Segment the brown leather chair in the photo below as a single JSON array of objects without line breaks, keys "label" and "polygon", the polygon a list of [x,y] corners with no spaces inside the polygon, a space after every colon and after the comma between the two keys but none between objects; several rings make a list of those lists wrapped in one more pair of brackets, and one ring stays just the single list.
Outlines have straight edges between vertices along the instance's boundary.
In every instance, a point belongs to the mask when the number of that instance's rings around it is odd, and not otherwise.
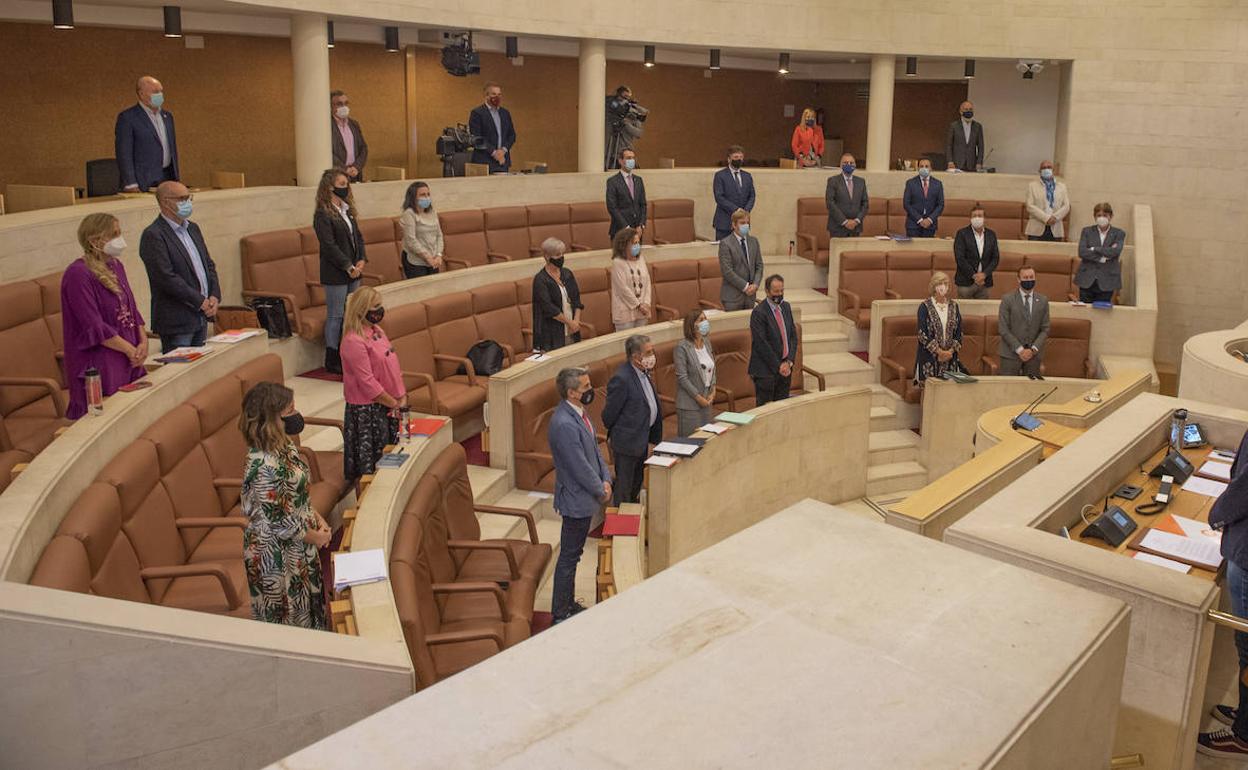
[{"label": "brown leather chair", "polygon": [[981,359],[982,373],[986,375],[997,375],[1000,367],[999,347],[1000,349],[999,316],[986,316],[985,320],[984,337],[984,350]]},{"label": "brown leather chair", "polygon": [[62,384],[68,386],[64,375],[63,358],[63,325],[60,290],[63,272],[59,271],[38,277],[32,280],[40,289],[43,316],[53,343],[53,354],[57,361],[61,376]]},{"label": "brown leather chair", "polygon": [[439,212],[438,216],[444,239],[444,262],[448,269],[457,269],[484,265],[495,261],[488,257],[488,253],[483,212],[478,209]]},{"label": "brown leather chair", "polygon": [[[46,276],[36,281],[21,281],[0,285],[0,350],[6,354],[0,356],[0,451],[20,451],[26,455],[23,461],[30,460],[52,441],[57,430],[68,424],[65,413],[68,397],[61,362],[59,311],[59,278]],[[54,279],[58,285],[56,307],[45,306],[44,296],[51,292],[50,284]],[[55,319],[58,327],[54,336],[50,319]]]},{"label": "brown leather chair", "polygon": [[[248,235],[240,240],[244,298],[275,297],[282,299],[286,305],[292,329],[303,338],[313,340],[322,338],[326,311],[323,290],[318,290],[315,295],[309,282],[319,284],[319,250],[314,233],[309,240],[300,230],[286,229]],[[311,258],[317,259],[314,273],[307,272]]]},{"label": "brown leather chair", "polygon": [[411,303],[388,310],[382,324],[399,360],[410,404],[415,410],[457,418],[480,409],[485,400],[486,394],[485,384],[474,377],[471,383],[464,378],[441,378],[435,375],[440,371],[430,330],[425,303]]},{"label": "brown leather chair", "polygon": [[1000,255],[1000,260],[993,274],[994,285],[989,290],[990,299],[1000,299],[1010,292],[1018,290],[1018,270],[1022,267],[1024,260],[1024,254],[1002,251]]},{"label": "brown leather chair", "polygon": [[[906,231],[906,224],[907,216],[904,207],[902,198],[891,198],[884,202],[887,208],[887,232],[891,234],[904,234]],[[872,201],[872,206],[877,205],[877,201]]]},{"label": "brown leather chair", "polygon": [[559,400],[554,381],[545,381],[521,392],[512,398],[513,420],[513,438],[515,457],[515,481],[517,488],[554,493],[554,466],[546,435],[552,413]]},{"label": "brown leather chair", "polygon": [[575,250],[611,249],[612,245],[609,233],[611,221],[604,200],[589,202],[569,203],[569,212],[572,241],[568,245]]},{"label": "brown leather chair", "polygon": [[696,308],[714,307],[702,299],[699,284],[698,259],[684,259],[651,263],[650,267],[652,274],[652,294],[655,312],[659,321],[682,320],[687,312]]},{"label": "brown leather chair", "polygon": [[368,261],[364,268],[364,277],[368,282],[377,284],[396,282],[404,279],[401,261],[401,251],[402,235],[395,219],[390,217],[358,219],[358,226],[365,243]]},{"label": "brown leather chair", "polygon": [[952,238],[957,231],[969,225],[970,212],[976,201],[972,199],[960,199],[947,197],[945,201],[945,208],[937,223],[937,238]]},{"label": "brown leather chair", "polygon": [[575,274],[580,293],[581,301],[584,306],[581,317],[583,339],[612,333],[614,328],[611,310],[610,288],[610,274],[607,269],[592,267],[578,270]]},{"label": "brown leather chair", "polygon": [[933,253],[933,271],[937,271],[944,272],[952,280],[956,272],[956,261],[952,251],[939,251]]},{"label": "brown leather chair", "polygon": [[870,327],[871,301],[887,299],[886,255],[881,251],[847,251],[840,254],[840,280],[838,289],[840,313],[854,322],[858,328],[865,329]]},{"label": "brown leather chair", "polygon": [[827,227],[828,212],[824,198],[810,198],[799,198],[797,202],[797,220],[796,233],[798,254],[820,266],[828,266],[830,243]]},{"label": "brown leather chair", "polygon": [[458,292],[430,299],[423,303],[427,314],[429,335],[432,345],[435,377],[439,385],[439,391],[451,386],[458,387],[462,392],[475,393],[471,401],[474,410],[483,405],[487,387],[485,376],[478,376],[472,364],[466,356],[471,347],[478,341],[476,327],[472,316],[471,295],[467,292]]},{"label": "brown leather chair", "polygon": [[887,275],[887,287],[884,295],[890,299],[922,299],[927,297],[932,271],[932,257],[929,252],[900,250],[888,252],[886,257]]},{"label": "brown leather chair", "polygon": [[917,315],[908,314],[900,316],[893,316],[883,319],[881,350],[881,381],[883,385],[896,393],[909,403],[918,403],[921,398],[921,389],[914,384],[914,370],[918,344]]},{"label": "brown leather chair", "polygon": [[505,365],[510,366],[530,353],[531,349],[522,329],[524,325],[519,307],[516,303],[514,282],[502,282],[471,289],[473,317],[476,323],[477,337],[482,340],[493,340],[502,346],[506,354]]},{"label": "brown leather chair", "polygon": [[1025,222],[1025,205],[1017,201],[985,200],[980,202],[984,208],[985,226],[995,232],[1000,240],[1026,240],[1022,229]]},{"label": "brown leather chair", "polygon": [[648,207],[653,226],[647,233],[655,244],[687,243],[706,239],[697,237],[694,222],[694,203],[692,199],[660,199],[651,200]]},{"label": "brown leather chair", "polygon": [[1041,369],[1044,376],[1083,378],[1094,378],[1095,369],[1090,359],[1090,339],[1092,324],[1089,319],[1066,318],[1052,317],[1050,323],[1049,336],[1044,348]]},{"label": "brown leather chair", "polygon": [[300,236],[305,275],[305,284],[308,288],[311,305],[304,313],[305,317],[314,310],[319,311],[319,317],[322,322],[323,333],[323,322],[326,311],[326,298],[323,286],[320,282],[319,240],[311,226],[297,229]]},{"label": "brown leather chair", "polygon": [[516,303],[521,315],[522,324],[521,331],[524,336],[526,347],[532,349],[532,287],[533,277],[528,277],[514,281],[514,288],[516,296]]},{"label": "brown leather chair", "polygon": [[550,203],[527,205],[527,213],[530,253],[535,256],[541,256],[541,243],[548,238],[556,238],[566,244],[570,251],[579,251],[586,250],[585,246],[577,247],[573,243],[569,204],[563,203]]},{"label": "brown leather chair", "polygon": [[1026,254],[1024,263],[1031,266],[1036,270],[1036,291],[1044,295],[1052,302],[1062,302],[1077,298],[1077,291],[1072,281],[1078,266],[1078,259],[1066,255],[1052,254]]},{"label": "brown leather chair", "polygon": [[887,234],[888,230],[888,218],[889,206],[888,199],[876,199],[870,201],[868,212],[862,223],[862,236],[869,237]]},{"label": "brown leather chair", "polygon": [[490,261],[513,261],[526,259],[537,254],[530,254],[530,239],[527,221],[527,214],[525,206],[508,206],[483,209],[483,213],[488,257]]},{"label": "brown leather chair", "polygon": [[705,308],[723,309],[720,299],[720,295],[723,279],[718,257],[708,257],[697,260],[698,266],[698,281],[700,305]]},{"label": "brown leather chair", "polygon": [[974,375],[984,374],[983,363],[985,339],[985,328],[988,323],[996,324],[997,316],[974,316],[962,315],[962,328],[963,338],[961,348],[958,354],[958,359],[969,374]]}]

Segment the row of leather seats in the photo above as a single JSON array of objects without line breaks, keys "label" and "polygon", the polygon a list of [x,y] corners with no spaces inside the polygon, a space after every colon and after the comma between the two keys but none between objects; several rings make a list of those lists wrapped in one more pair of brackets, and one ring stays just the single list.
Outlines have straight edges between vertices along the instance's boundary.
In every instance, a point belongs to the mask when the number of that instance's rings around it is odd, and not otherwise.
[{"label": "row of leather seats", "polygon": [[[985,226],[994,231],[999,238],[1005,240],[1024,240],[1028,215],[1025,204],[1015,201],[956,199],[946,198],[944,212],[938,220],[936,238],[950,238],[961,228],[968,226],[971,209],[978,202],[984,208]],[[827,227],[828,212],[824,198],[799,198],[797,204],[797,245],[799,254],[821,266],[825,266],[829,263],[830,237]],[[906,215],[901,198],[872,199],[869,212],[863,222],[863,236],[869,237],[888,234],[905,234]],[[1069,226],[1069,214],[1064,221]]]},{"label": "row of leather seats", "polygon": [[[549,421],[559,400],[552,378],[514,396],[512,424],[517,488],[554,492],[554,467],[547,437]],[[714,411],[745,411],[756,406],[753,385],[747,370],[750,348],[750,333],[748,329],[712,332],[710,339],[715,353],[717,372],[717,388],[714,400]],[[677,434],[675,402],[677,383],[673,359],[675,341],[655,345],[656,365],[653,375],[664,421],[664,436],[671,437]],[[602,420],[608,382],[615,371],[625,360],[624,352],[620,352],[587,366],[596,395],[587,409],[594,424],[600,428],[598,440],[605,458],[612,461]],[[825,390],[824,376],[803,365],[802,345],[796,351],[795,369],[790,392],[795,395],[804,392],[804,375],[809,375],[817,381],[817,390]],[[802,327],[798,324],[799,339]]]},{"label": "row of leather seats", "polygon": [[[919,403],[922,391],[914,383],[916,355],[918,346],[917,314],[884,318],[882,329],[881,383],[910,403]],[[1042,373],[1046,376],[1081,378],[1094,378],[1095,372],[1090,356],[1091,320],[1053,317],[1050,322],[1049,336],[1043,352]],[[996,375],[1000,365],[999,351],[1000,339],[997,315],[974,316],[962,315],[962,344],[958,358],[971,375]]]},{"label": "row of leather seats", "polygon": [[[464,449],[454,442],[437,457],[412,491],[397,524],[389,553],[390,581],[407,646],[415,669],[418,689],[427,687],[529,637],[536,592],[553,552],[550,545],[539,542],[534,518],[529,511],[474,505]],[[482,540],[476,510],[513,515],[526,520],[529,536],[527,540]]]},{"label": "row of leather seats", "polygon": [[[610,219],[604,202],[540,204],[439,212],[438,217],[444,236],[446,269],[458,269],[539,256],[541,243],[548,237],[558,237],[572,250],[610,249]],[[243,297],[280,297],[286,302],[293,329],[301,336],[314,341],[322,337],[326,311],[324,291],[319,282],[319,244],[311,227],[273,231],[249,235],[241,239]],[[402,231],[397,216],[359,220],[369,261],[364,279],[377,284],[402,280]],[[649,203],[648,239],[657,244],[695,241],[692,199],[656,199]]]},{"label": "row of leather seats", "polygon": [[[140,437],[119,452],[72,505],[36,565],[30,584],[164,606],[249,617],[248,586],[243,564],[242,532],[247,520],[241,514],[240,491],[248,448],[237,426],[243,394],[258,381],[284,382],[280,356],[265,354],[208,385],[153,423]],[[300,449],[311,470],[309,494],[313,507],[326,519],[347,492],[340,452],[317,452]],[[331,421],[307,418],[312,424],[335,424]]]},{"label": "row of leather seats", "polygon": [[[891,299],[925,299],[928,295],[930,278],[935,271],[945,272],[952,282],[956,269],[953,253],[911,250],[891,251],[847,251],[840,254],[839,311],[862,329],[870,328],[871,301]],[[1054,254],[1022,254],[1002,252],[993,276],[994,285],[989,290],[990,298],[998,299],[1018,289],[1017,270],[1027,264],[1036,270],[1037,290],[1056,303],[1077,298],[1074,278],[1079,262],[1078,258]]]},{"label": "row of leather seats", "polygon": [[[532,352],[532,277],[516,281],[502,282],[387,309],[382,325],[398,356],[413,409],[458,418],[479,414],[486,397],[486,377],[478,377],[464,356],[480,340],[495,340],[505,349],[508,365]],[[721,277],[717,258],[662,261],[650,264],[653,301],[652,320],[679,320],[693,308],[719,308]],[[596,267],[574,271],[584,305],[582,338],[612,333],[609,269]]]},{"label": "row of leather seats", "polygon": [[68,394],[63,369],[63,352],[60,288],[62,271],[35,278],[0,285],[0,351],[5,352],[0,357],[0,492],[8,485],[13,467],[31,460],[51,442],[57,429],[69,424],[65,417]]}]

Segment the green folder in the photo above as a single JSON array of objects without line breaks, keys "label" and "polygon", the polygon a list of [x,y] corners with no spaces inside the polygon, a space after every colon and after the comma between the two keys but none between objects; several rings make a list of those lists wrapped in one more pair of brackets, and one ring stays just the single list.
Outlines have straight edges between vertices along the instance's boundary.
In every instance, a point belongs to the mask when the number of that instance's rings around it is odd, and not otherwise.
[{"label": "green folder", "polygon": [[754,420],[755,415],[742,413],[728,412],[722,412],[715,417],[715,420],[736,425],[746,425]]}]

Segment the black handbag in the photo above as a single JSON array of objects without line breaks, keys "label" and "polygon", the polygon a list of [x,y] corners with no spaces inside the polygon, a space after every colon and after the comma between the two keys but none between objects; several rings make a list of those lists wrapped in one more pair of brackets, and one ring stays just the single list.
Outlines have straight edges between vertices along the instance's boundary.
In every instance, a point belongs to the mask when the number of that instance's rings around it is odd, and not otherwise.
[{"label": "black handbag", "polygon": [[292,330],[285,303],[280,297],[258,297],[251,300],[251,307],[254,311],[260,326],[268,332],[269,338],[288,338],[292,336]]},{"label": "black handbag", "polygon": [[[503,367],[504,357],[504,352],[502,348],[495,340],[484,340],[475,344],[467,353],[466,357],[472,364],[477,375],[489,376],[500,371]],[[462,364],[456,374],[466,374],[466,369]]]}]

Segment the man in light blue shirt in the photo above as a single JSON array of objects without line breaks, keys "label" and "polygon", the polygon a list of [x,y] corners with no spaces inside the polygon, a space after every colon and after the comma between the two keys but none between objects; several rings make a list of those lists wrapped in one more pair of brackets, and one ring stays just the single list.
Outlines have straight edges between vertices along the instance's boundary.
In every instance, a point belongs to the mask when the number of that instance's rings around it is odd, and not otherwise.
[{"label": "man in light blue shirt", "polygon": [[198,225],[190,221],[193,208],[192,197],[184,184],[167,180],[156,189],[160,215],[143,232],[140,242],[140,254],[148,276],[152,299],[151,327],[161,337],[162,353],[180,347],[204,345],[208,321],[215,317],[221,294],[217,273]]}]

